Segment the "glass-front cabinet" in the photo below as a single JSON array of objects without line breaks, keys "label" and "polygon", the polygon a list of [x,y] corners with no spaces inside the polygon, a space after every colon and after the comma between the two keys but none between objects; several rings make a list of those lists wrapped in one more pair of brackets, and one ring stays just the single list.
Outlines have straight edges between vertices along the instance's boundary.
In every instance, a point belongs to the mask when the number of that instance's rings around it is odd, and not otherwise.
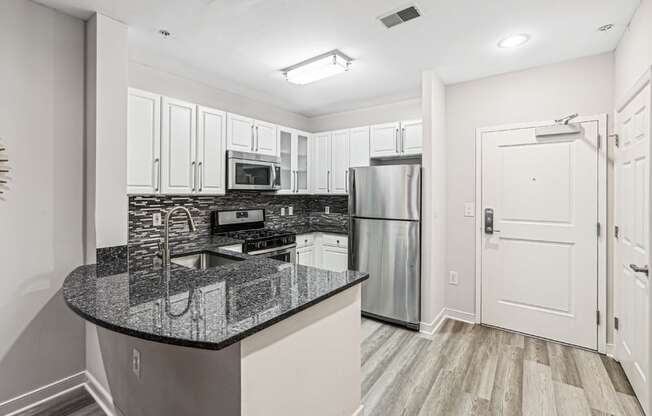
[{"label": "glass-front cabinet", "polygon": [[289,128],[279,127],[278,131],[280,147],[281,169],[281,187],[278,193],[295,194],[310,193],[309,160],[309,134],[304,132]]}]

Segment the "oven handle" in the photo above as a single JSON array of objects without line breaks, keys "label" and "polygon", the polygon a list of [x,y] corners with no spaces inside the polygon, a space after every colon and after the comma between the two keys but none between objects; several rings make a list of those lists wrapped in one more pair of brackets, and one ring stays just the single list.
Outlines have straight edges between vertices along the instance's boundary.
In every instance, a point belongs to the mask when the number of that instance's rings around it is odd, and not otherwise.
[{"label": "oven handle", "polygon": [[278,252],[283,252],[287,251],[296,247],[296,243],[289,245],[262,250],[248,252],[247,254],[252,255],[257,255],[273,253]]}]

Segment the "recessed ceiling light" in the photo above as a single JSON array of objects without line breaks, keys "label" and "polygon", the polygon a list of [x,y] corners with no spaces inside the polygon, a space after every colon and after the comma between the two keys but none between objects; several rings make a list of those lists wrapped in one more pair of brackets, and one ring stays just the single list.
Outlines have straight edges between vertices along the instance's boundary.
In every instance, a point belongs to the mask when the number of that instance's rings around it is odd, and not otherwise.
[{"label": "recessed ceiling light", "polygon": [[498,47],[503,48],[514,48],[522,46],[530,40],[530,35],[526,34],[514,34],[516,35],[511,35],[503,39],[498,42]]},{"label": "recessed ceiling light", "polygon": [[292,66],[282,71],[285,76],[287,81],[299,85],[303,85],[348,71],[351,65],[352,59],[337,50],[334,50],[307,60]]},{"label": "recessed ceiling light", "polygon": [[606,32],[614,28],[614,24],[608,24],[598,27],[598,31]]}]

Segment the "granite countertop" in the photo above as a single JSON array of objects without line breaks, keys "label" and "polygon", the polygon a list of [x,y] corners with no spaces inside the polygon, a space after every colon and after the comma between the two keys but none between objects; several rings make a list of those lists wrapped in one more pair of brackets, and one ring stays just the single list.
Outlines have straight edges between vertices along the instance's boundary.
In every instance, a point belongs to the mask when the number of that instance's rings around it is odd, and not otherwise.
[{"label": "granite countertop", "polygon": [[328,225],[310,224],[295,226],[284,227],[283,229],[293,232],[297,234],[306,234],[316,232],[321,232],[335,234],[348,235],[348,230],[344,228],[335,226]]},{"label": "granite countertop", "polygon": [[219,350],[289,317],[367,279],[369,274],[351,271],[335,272],[222,250],[220,246],[237,244],[238,240],[214,237],[172,249],[173,256],[205,250],[234,257],[243,260],[201,271],[176,265],[166,268],[151,264],[147,267],[131,267],[128,263],[116,261],[78,267],[66,279],[63,285],[63,296],[70,308],[85,319],[110,330],[153,341],[196,348]]}]

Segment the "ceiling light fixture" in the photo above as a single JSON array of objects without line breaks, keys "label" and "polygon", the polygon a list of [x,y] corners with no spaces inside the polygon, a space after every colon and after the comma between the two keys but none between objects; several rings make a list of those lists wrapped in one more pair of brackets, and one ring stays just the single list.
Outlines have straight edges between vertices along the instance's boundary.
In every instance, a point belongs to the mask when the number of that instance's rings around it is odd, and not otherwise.
[{"label": "ceiling light fixture", "polygon": [[503,39],[498,42],[498,47],[503,48],[514,48],[522,46],[530,40],[531,36],[527,34],[514,34],[516,35],[511,35]]},{"label": "ceiling light fixture", "polygon": [[334,50],[307,60],[287,68],[282,71],[287,81],[299,85],[303,85],[342,73],[348,71],[351,65],[352,59],[337,50]]}]

